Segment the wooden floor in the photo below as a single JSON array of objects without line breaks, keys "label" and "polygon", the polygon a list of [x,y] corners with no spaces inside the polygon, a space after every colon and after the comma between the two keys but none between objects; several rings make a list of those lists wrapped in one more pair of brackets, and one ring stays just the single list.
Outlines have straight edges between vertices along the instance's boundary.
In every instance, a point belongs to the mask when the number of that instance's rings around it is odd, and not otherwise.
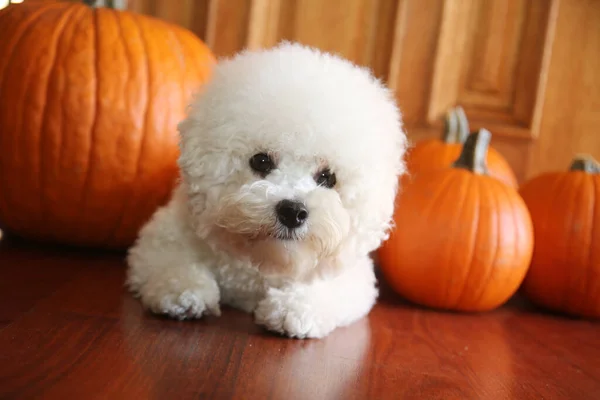
[{"label": "wooden floor", "polygon": [[225,308],[222,317],[190,322],[178,322],[148,315],[123,289],[124,271],[123,255],[95,253],[35,246],[4,239],[0,243],[0,399],[56,398],[61,399],[370,399],[600,399],[600,324],[540,313],[522,301],[514,300],[500,310],[485,315],[461,315],[424,310],[401,301],[384,287],[381,300],[368,317],[321,340],[300,341],[273,336],[254,325],[251,316]]}]

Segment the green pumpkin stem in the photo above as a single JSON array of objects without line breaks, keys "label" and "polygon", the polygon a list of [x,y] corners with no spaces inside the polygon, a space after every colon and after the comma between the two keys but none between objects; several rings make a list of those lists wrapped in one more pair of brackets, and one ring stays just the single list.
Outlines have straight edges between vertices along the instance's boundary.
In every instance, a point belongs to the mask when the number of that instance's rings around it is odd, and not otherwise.
[{"label": "green pumpkin stem", "polygon": [[112,9],[127,9],[127,0],[81,0],[88,6],[96,8],[101,7]]},{"label": "green pumpkin stem", "polygon": [[462,107],[458,106],[447,112],[445,117],[444,132],[442,136],[442,141],[449,144],[463,144],[469,133],[469,129],[468,120]]},{"label": "green pumpkin stem", "polygon": [[600,163],[591,156],[592,155],[583,154],[575,156],[570,166],[569,170],[574,171],[582,171],[589,174],[600,174]]},{"label": "green pumpkin stem", "polygon": [[488,171],[486,160],[488,150],[491,139],[491,134],[486,128],[482,128],[477,131],[469,134],[464,144],[459,158],[451,165],[456,168],[464,168],[476,174],[487,175]]}]

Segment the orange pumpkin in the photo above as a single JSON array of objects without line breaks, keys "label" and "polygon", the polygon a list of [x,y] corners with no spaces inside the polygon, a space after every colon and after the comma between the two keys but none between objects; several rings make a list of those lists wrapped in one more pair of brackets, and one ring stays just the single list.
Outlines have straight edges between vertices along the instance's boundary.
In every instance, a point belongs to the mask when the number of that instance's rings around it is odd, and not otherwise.
[{"label": "orange pumpkin", "polygon": [[395,291],[414,303],[436,308],[460,311],[484,311],[494,309],[506,301],[517,291],[527,271],[533,251],[533,233],[531,220],[526,206],[516,190],[489,176],[487,172],[485,157],[491,135],[486,129],[470,134],[459,157],[449,168],[426,172],[407,182],[399,194],[394,216],[395,226],[389,238],[378,251],[380,267],[386,279]]},{"label": "orange pumpkin", "polygon": [[528,207],[532,217],[536,241],[531,266],[523,284],[523,292],[534,302],[549,309],[583,317],[600,317],[600,164],[588,156],[576,157],[568,171],[544,173],[523,184],[520,192]]},{"label": "orange pumpkin", "polygon": [[[441,138],[432,138],[419,141],[415,145],[407,154],[406,158],[408,171],[412,175],[436,169],[443,169],[451,165],[457,158],[461,152],[462,146],[469,133],[469,126],[468,121],[463,109],[459,106],[447,112],[445,120],[444,131]],[[486,162],[488,166],[489,175],[498,179],[508,185],[514,188],[518,188],[518,183],[515,175],[512,169],[504,157],[497,151],[493,148],[489,146],[486,158]]]},{"label": "orange pumpkin", "polygon": [[0,11],[0,24],[3,38],[0,42],[0,224],[8,231],[24,237],[78,245],[123,248],[132,243],[138,230],[158,206],[167,201],[177,176],[178,139],[177,126],[193,93],[209,78],[215,58],[207,46],[187,30],[153,18],[110,8],[93,8],[77,2],[43,2],[27,1]]}]

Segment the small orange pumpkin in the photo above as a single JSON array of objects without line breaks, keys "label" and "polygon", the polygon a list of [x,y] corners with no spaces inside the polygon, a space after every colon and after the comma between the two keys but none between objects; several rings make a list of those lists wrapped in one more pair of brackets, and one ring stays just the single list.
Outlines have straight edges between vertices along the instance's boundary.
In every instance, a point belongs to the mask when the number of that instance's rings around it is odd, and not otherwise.
[{"label": "small orange pumpkin", "polygon": [[534,302],[549,309],[583,317],[600,317],[600,164],[589,156],[577,156],[568,171],[544,173],[524,183],[520,190],[521,195],[529,208],[533,223],[536,241],[531,266],[523,284],[523,293]]},{"label": "small orange pumpkin", "polygon": [[166,202],[177,178],[178,137],[177,127],[194,92],[209,78],[215,58],[207,46],[189,31],[157,19],[125,11],[106,8],[93,8],[78,2],[28,2],[12,5],[0,11],[1,40],[0,45],[0,223],[7,231],[24,237],[77,245],[123,248],[131,244],[141,226],[158,206]]},{"label": "small orange pumpkin", "polygon": [[[419,141],[415,145],[407,154],[406,160],[409,174],[412,175],[436,169],[442,169],[451,165],[456,160],[460,153],[464,142],[469,134],[469,123],[462,107],[457,107],[448,111],[445,118],[444,131],[441,138],[432,138]],[[512,169],[506,160],[498,151],[489,146],[486,158],[486,163],[488,167],[489,175],[498,179],[508,185],[514,188],[518,188],[518,184],[517,179]]]},{"label": "small orange pumpkin", "polygon": [[378,251],[380,267],[391,287],[398,293],[414,303],[436,308],[463,311],[484,311],[494,309],[506,301],[517,291],[528,269],[533,249],[533,233],[531,220],[526,206],[516,190],[488,175],[485,157],[491,136],[488,130],[482,129],[471,134],[466,141],[459,158],[448,168],[425,172],[408,181],[398,196],[394,218],[395,226],[389,238]]}]

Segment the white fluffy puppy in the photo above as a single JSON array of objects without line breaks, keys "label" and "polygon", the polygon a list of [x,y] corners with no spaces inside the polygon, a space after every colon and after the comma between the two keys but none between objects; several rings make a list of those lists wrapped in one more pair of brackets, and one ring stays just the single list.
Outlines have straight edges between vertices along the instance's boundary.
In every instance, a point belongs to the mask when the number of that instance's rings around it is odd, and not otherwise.
[{"label": "white fluffy puppy", "polygon": [[366,70],[338,57],[296,44],[284,43],[272,49],[242,53],[217,65],[212,76],[190,108],[188,117],[179,124],[181,181],[168,204],[158,210],[142,230],[128,257],[128,285],[151,311],[181,319],[198,318],[205,314],[220,315],[220,302],[253,313],[256,321],[270,330],[292,337],[321,337],[366,315],[375,303],[378,294],[370,252],[379,246],[390,228],[399,175],[403,173],[406,139],[392,93]]}]

